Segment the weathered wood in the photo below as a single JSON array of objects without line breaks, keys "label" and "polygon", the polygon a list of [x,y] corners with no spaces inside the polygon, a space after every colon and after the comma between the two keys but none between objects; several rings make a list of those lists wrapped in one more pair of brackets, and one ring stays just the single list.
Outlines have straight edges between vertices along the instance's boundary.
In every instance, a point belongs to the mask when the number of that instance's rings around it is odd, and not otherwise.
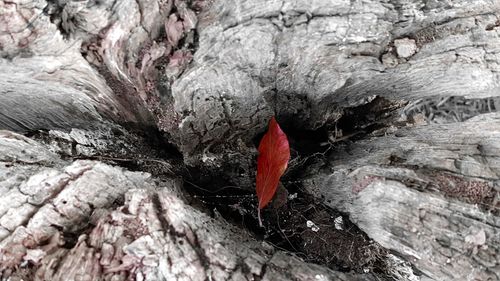
[{"label": "weathered wood", "polygon": [[157,181],[147,173],[131,172],[94,161],[80,161],[70,162],[62,160],[43,145],[11,132],[1,131],[0,138],[0,276],[4,280],[126,280],[130,279],[151,280],[279,280],[376,280],[369,275],[359,275],[332,271],[321,266],[305,263],[297,258],[275,249],[272,245],[254,240],[245,232],[219,219],[214,219],[186,204],[180,197],[179,182],[173,179],[166,181]]},{"label": "weathered wood", "polygon": [[[211,7],[200,14],[199,31],[199,46],[188,71],[173,84],[172,91],[176,111],[182,114],[178,132],[173,131],[174,139],[190,161],[216,166],[232,160],[224,156],[230,151],[247,155],[253,137],[263,130],[267,119],[275,113],[290,129],[313,130],[325,125],[330,126],[342,116],[345,108],[363,104],[377,96],[385,97],[392,101],[410,101],[433,96],[463,96],[474,98],[497,96],[500,89],[499,67],[500,63],[500,40],[497,14],[500,10],[500,1],[456,1],[452,3],[420,1],[297,1],[275,0],[271,1],[215,1]],[[396,40],[405,39],[413,45],[416,53],[410,56],[398,52]],[[241,164],[243,156],[236,160]],[[221,134],[226,141],[221,141]]]},{"label": "weathered wood", "polygon": [[330,157],[329,168],[315,173],[303,184],[311,193],[323,198],[326,204],[348,213],[351,219],[374,240],[406,257],[431,280],[480,280],[499,280],[500,264],[498,260],[500,248],[500,189],[498,183],[500,168],[500,152],[498,142],[500,138],[500,114],[494,113],[458,123],[424,125],[402,129],[381,137],[371,137],[333,150]]},{"label": "weathered wood", "polygon": [[[0,5],[0,129],[33,134],[40,142],[4,130],[0,135],[0,263],[2,278],[50,280],[77,279],[82,274],[92,279],[201,280],[250,280],[375,280],[389,276],[398,280],[499,280],[499,169],[498,164],[500,64],[500,0],[422,1],[293,1],[289,0],[189,1],[176,0],[58,1],[1,1]],[[401,256],[387,256],[385,272],[378,275],[336,272],[319,265],[311,265],[277,250],[217,217],[213,219],[182,201],[176,177],[180,168],[154,156],[157,151],[117,124],[136,123],[141,129],[157,127],[181,153],[185,164],[197,167],[209,175],[217,175],[244,189],[253,189],[256,139],[271,115],[276,115],[297,151],[303,151],[301,140],[311,132],[330,136],[310,141],[310,146],[332,145],[324,165],[307,167],[297,180],[321,203],[344,212],[375,241]],[[118,158],[160,162],[167,176],[159,177],[111,166]],[[109,156],[108,164],[95,161],[74,161],[73,157],[93,158]],[[299,162],[312,155],[300,155],[293,160]]]}]

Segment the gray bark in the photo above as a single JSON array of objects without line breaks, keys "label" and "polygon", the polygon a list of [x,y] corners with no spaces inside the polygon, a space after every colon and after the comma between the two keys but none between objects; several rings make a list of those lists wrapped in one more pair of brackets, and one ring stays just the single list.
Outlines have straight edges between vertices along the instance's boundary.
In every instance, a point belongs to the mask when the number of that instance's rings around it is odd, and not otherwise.
[{"label": "gray bark", "polygon": [[159,181],[146,173],[128,171],[96,161],[79,160],[74,162],[62,160],[45,146],[15,133],[2,131],[0,135],[1,194],[0,201],[0,271],[6,280],[173,280],[317,280],[376,280],[348,273],[335,272],[321,266],[305,263],[296,257],[275,249],[272,245],[262,241],[257,241],[245,232],[225,222],[220,217],[212,218],[186,204],[180,196],[179,181],[174,179]]},{"label": "gray bark", "polygon": [[[500,121],[500,0],[421,1],[293,1],[289,0],[255,1],[149,1],[42,1],[0,2],[0,130],[0,182],[0,276],[6,280],[122,280],[127,279],[176,280],[500,280],[499,157]],[[307,262],[256,238],[246,230],[232,225],[216,212],[212,218],[204,208],[195,208],[183,196],[181,170],[193,167],[249,191],[253,190],[256,150],[254,142],[274,114],[288,135],[295,153],[289,168],[306,193],[314,197],[317,204],[342,211],[374,241],[393,253],[379,257],[385,265],[383,272],[341,272]],[[148,132],[151,128],[161,130],[182,156],[164,155],[144,137],[132,132],[130,127]],[[145,171],[129,171],[117,164],[140,161]],[[325,148],[319,154],[300,153],[305,149],[304,138],[308,147]],[[310,137],[309,132],[328,136]],[[321,225],[317,238],[326,229]]]},{"label": "gray bark", "polygon": [[[176,111],[183,113],[178,134],[180,149],[196,163],[204,154],[219,165],[228,149],[247,152],[248,148],[239,146],[238,138],[245,144],[266,125],[265,120],[275,113],[294,128],[313,130],[324,125],[330,126],[342,116],[345,109],[363,104],[377,95],[393,102],[412,101],[428,97],[455,96],[478,98],[497,96],[500,88],[498,17],[500,1],[462,1],[451,3],[436,1],[312,1],[238,1],[229,3],[216,1],[211,7],[200,15],[199,32],[199,46],[187,73],[173,83],[172,90]],[[400,53],[397,41],[406,37],[415,53]],[[220,142],[220,134],[227,136],[228,141]]]},{"label": "gray bark", "polygon": [[395,134],[364,140],[334,151],[329,162],[332,168],[323,169],[310,176],[305,186],[314,194],[322,195],[327,204],[350,214],[350,218],[376,241],[387,248],[403,254],[431,280],[457,280],[466,278],[470,280],[495,280],[499,278],[500,267],[498,260],[500,240],[499,195],[499,160],[498,141],[500,134],[499,113],[494,113],[471,119],[461,123],[421,126],[399,130]]}]

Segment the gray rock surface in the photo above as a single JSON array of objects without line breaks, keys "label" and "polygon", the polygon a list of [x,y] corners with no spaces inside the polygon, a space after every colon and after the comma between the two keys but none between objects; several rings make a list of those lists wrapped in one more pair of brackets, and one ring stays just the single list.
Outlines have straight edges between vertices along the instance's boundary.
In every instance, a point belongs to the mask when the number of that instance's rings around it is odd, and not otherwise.
[{"label": "gray rock surface", "polygon": [[410,57],[417,52],[417,48],[416,43],[414,39],[402,38],[404,39],[398,39],[394,40],[394,44],[396,48],[397,55],[402,58],[408,58]]}]

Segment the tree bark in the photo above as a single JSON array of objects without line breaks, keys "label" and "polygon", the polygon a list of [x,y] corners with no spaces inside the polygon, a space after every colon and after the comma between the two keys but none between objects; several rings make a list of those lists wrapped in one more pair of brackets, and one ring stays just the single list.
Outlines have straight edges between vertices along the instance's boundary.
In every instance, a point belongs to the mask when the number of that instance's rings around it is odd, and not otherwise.
[{"label": "tree bark", "polygon": [[2,175],[0,226],[1,271],[5,280],[128,280],[246,280],[376,280],[367,276],[332,271],[322,266],[305,263],[296,257],[276,249],[265,241],[257,241],[246,233],[218,217],[212,218],[188,205],[181,199],[179,181],[174,179],[159,181],[146,173],[128,171],[96,161],[80,160],[72,162],[63,160],[43,145],[17,134],[3,131],[0,137]]},{"label": "tree bark", "polygon": [[[0,275],[3,280],[479,280],[500,280],[500,165],[500,71],[500,1],[473,0],[447,1],[293,1],[289,0],[187,1],[180,0],[62,1],[1,1],[0,6],[0,130],[0,192]],[[276,214],[291,213],[289,225],[278,215],[277,226],[268,225],[264,240],[255,227],[243,227],[222,207],[203,206],[188,185],[221,197],[221,183],[237,187],[243,194],[254,193],[256,143],[273,114],[288,135],[292,149],[292,159],[282,184],[289,190],[288,201],[266,211],[270,223]],[[272,231],[279,231],[296,253],[271,243]],[[242,218],[255,219],[254,206],[237,203]],[[361,260],[365,245],[368,258]]]}]

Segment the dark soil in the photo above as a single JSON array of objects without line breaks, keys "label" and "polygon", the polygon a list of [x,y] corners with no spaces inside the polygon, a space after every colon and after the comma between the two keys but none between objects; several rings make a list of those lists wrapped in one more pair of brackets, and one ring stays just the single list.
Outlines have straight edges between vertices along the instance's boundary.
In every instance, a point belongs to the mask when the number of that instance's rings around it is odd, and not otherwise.
[{"label": "dark soil", "polygon": [[[305,175],[305,171],[325,165],[329,150],[334,146],[346,141],[352,141],[384,126],[385,121],[397,107],[382,99],[376,99],[369,105],[358,108],[346,109],[345,116],[334,125],[325,126],[313,131],[299,130],[288,127],[285,121],[283,128],[288,135],[292,151],[288,170],[282,179],[282,184],[273,202],[261,211],[264,227],[259,227],[257,216],[255,188],[252,184],[246,185],[230,180],[235,172],[229,169],[238,171],[238,167],[222,167],[217,171],[188,167],[183,162],[182,154],[174,147],[165,141],[165,137],[155,129],[133,128],[124,129],[118,128],[104,133],[111,141],[106,149],[97,149],[97,153],[79,154],[75,147],[79,144],[63,139],[56,139],[45,132],[35,132],[30,136],[45,143],[58,142],[61,156],[68,159],[93,159],[124,167],[130,170],[149,172],[159,179],[179,176],[183,177],[185,194],[192,205],[212,215],[216,212],[232,223],[246,229],[258,239],[264,240],[283,250],[291,252],[309,262],[325,265],[335,270],[342,271],[371,272],[386,273],[385,259],[389,252],[371,240],[343,214],[325,205],[318,199],[306,192],[301,180]],[[256,147],[261,136],[256,136],[255,141]],[[376,112],[369,115],[365,112]]]},{"label": "dark soil", "polygon": [[[381,98],[375,98],[372,102],[358,107],[345,109],[344,116],[334,124],[327,124],[313,131],[296,128],[291,120],[278,119],[289,139],[291,150],[291,158],[287,172],[282,179],[282,183],[272,203],[261,211],[264,227],[259,227],[257,216],[257,200],[254,186],[241,186],[227,181],[223,171],[219,171],[220,175],[215,175],[209,171],[191,171],[185,182],[185,188],[192,196],[194,204],[199,204],[213,212],[218,212],[227,220],[248,230],[258,238],[268,241],[276,247],[293,253],[309,262],[325,265],[335,270],[342,271],[373,272],[386,273],[385,260],[388,252],[372,240],[349,220],[348,216],[326,206],[318,199],[306,192],[301,179],[310,171],[325,165],[330,149],[336,145],[357,140],[375,131],[382,131],[395,121],[396,112],[404,103],[395,104]],[[257,147],[262,135],[257,135],[253,141]]]},{"label": "dark soil", "polygon": [[211,210],[215,210],[229,221],[254,233],[257,238],[265,240],[280,249],[292,252],[306,261],[324,265],[338,271],[377,272],[384,272],[384,261],[387,251],[367,237],[359,228],[349,221],[347,216],[318,202],[311,196],[303,192],[302,185],[299,181],[285,181],[284,185],[287,191],[278,193],[272,203],[262,211],[264,228],[259,227],[257,216],[257,197],[252,193],[231,187],[224,188],[215,193],[209,193],[200,189],[193,183],[187,183],[186,188],[192,192],[194,200]]}]

